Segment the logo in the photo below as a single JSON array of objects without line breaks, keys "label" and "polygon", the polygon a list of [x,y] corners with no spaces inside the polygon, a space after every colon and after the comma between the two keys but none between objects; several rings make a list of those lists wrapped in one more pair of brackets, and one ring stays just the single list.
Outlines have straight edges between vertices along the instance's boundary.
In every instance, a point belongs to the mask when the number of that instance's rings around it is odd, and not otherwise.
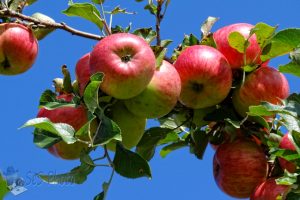
[{"label": "logo", "polygon": [[6,180],[8,187],[8,188],[13,195],[18,195],[28,190],[24,187],[25,183],[24,179],[23,178],[19,176],[18,171],[14,167],[10,166],[2,174],[0,170],[0,172],[5,180]]}]

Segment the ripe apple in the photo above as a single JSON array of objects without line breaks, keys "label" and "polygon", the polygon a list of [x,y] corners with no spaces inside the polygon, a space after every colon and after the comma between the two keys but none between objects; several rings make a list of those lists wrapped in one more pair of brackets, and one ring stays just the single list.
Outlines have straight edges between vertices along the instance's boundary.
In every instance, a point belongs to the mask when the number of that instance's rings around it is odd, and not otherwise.
[{"label": "ripe apple", "polygon": [[[77,131],[88,121],[86,109],[82,105],[77,107],[62,107],[51,110],[45,108],[41,108],[38,113],[36,117],[47,117],[51,122],[56,123],[66,123],[70,125]],[[83,149],[87,148],[87,145],[77,142],[73,144],[68,144],[63,141],[61,141],[48,148],[48,151],[54,156],[69,160],[80,158],[80,154]],[[57,97],[59,99],[63,99],[68,102],[72,100],[73,96],[72,94],[63,94]]]},{"label": "ripe apple", "polygon": [[233,32],[237,32],[244,36],[246,40],[249,37],[250,31],[254,26],[250,24],[244,23],[236,23],[238,24],[234,24],[221,28],[214,33],[213,36],[215,42],[218,50],[227,58],[228,62],[233,69],[236,69],[246,65],[255,65],[263,63],[260,59],[261,51],[255,35],[252,35],[249,39],[249,45],[247,49],[246,50],[246,60],[244,60],[244,54],[239,52],[235,49],[231,47],[228,41],[228,39],[229,35]]},{"label": "ripe apple", "polygon": [[285,76],[277,70],[271,67],[265,66],[266,67],[261,67],[257,69],[248,75],[246,77],[244,82],[238,89],[234,91],[233,98],[233,104],[235,109],[240,115],[244,117],[249,110],[249,106],[254,105],[259,105],[262,101],[266,101],[275,104],[280,104],[282,99],[288,98],[289,92],[289,85],[287,80]]},{"label": "ripe apple", "polygon": [[7,75],[13,75],[20,74],[28,70],[33,64],[37,56],[38,50],[38,43],[31,30],[25,26],[20,24],[14,23],[4,23],[0,25],[0,74]]},{"label": "ripe apple", "polygon": [[[285,134],[282,138],[282,139],[279,145],[279,148],[295,151],[296,151],[296,149],[294,145],[290,140],[289,138],[289,134]],[[283,158],[277,158],[279,159],[279,163],[282,168],[282,169],[286,169],[288,172],[293,173],[296,171],[297,165],[292,162],[288,161]]]},{"label": "ripe apple", "polygon": [[230,143],[226,143],[222,144],[218,147],[214,156],[213,166],[214,172],[214,177],[217,184],[222,191],[231,196],[238,198],[248,198],[251,194],[257,185],[266,179],[268,167],[267,160],[265,155],[263,149],[251,140],[243,139],[240,138]]},{"label": "ripe apple", "polygon": [[109,95],[118,99],[128,99],[136,96],[143,91],[151,80],[155,70],[155,64],[156,62],[154,53],[146,41],[140,37],[129,33],[117,33],[106,37],[96,44],[90,56],[90,65],[91,73],[102,72],[104,73],[104,79],[100,87],[102,91],[103,91]]},{"label": "ripe apple", "polygon": [[[289,190],[290,190],[290,186],[286,185],[277,185],[275,179],[276,178],[271,178],[267,180],[258,185],[255,190],[252,194],[250,200],[276,200],[278,196],[280,196],[285,197]],[[284,199],[286,198],[281,198]]]},{"label": "ripe apple", "polygon": [[[146,118],[142,117],[139,117],[131,113],[126,107],[123,102],[119,101],[110,108],[109,107],[108,113],[108,117],[110,117],[113,121],[117,123],[121,130],[122,139],[122,143],[125,148],[130,149],[137,145],[144,133],[145,128],[146,124]],[[115,151],[115,143],[116,142],[112,141],[107,146],[109,150]]]},{"label": "ripe apple", "polygon": [[76,65],[75,72],[77,82],[79,91],[79,94],[82,96],[84,93],[85,88],[87,85],[90,79],[91,74],[90,70],[89,61],[90,57],[90,53],[88,53],[79,59]]},{"label": "ripe apple", "polygon": [[134,115],[145,118],[154,118],[161,117],[169,113],[173,109],[176,104],[180,94],[181,86],[180,78],[174,66],[167,62],[168,61],[163,61],[162,65],[158,68],[156,70],[152,79],[146,88],[139,95],[127,100],[125,100],[125,104],[129,111],[133,113]]},{"label": "ripe apple", "polygon": [[174,65],[178,72],[181,79],[181,87],[180,102],[186,106],[195,109],[204,108],[216,105],[226,98],[231,88],[232,82],[232,74],[231,69],[227,62],[226,58],[220,52],[214,48],[208,46],[200,45],[196,45],[187,48],[180,54],[177,60]]}]

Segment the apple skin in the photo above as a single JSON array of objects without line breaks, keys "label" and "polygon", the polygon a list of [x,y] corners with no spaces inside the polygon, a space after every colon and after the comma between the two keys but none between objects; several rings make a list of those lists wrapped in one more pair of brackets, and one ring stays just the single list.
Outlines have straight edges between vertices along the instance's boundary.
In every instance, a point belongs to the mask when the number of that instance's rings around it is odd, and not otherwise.
[{"label": "apple skin", "polygon": [[[283,158],[278,157],[279,163],[282,168],[282,169],[286,169],[287,171],[291,173],[295,173],[297,167],[295,166],[297,165],[292,162],[288,161]],[[285,134],[282,138],[282,139],[279,145],[279,148],[295,151],[296,151],[296,149],[294,145],[290,140],[289,138],[289,134]]]},{"label": "apple skin", "polygon": [[181,103],[190,108],[197,109],[209,107],[213,106],[219,103],[224,100],[227,96],[231,88],[232,82],[232,74],[231,69],[227,62],[226,58],[216,49],[208,46],[200,45],[197,45],[186,48],[180,55],[174,65],[177,70],[179,75],[181,79],[181,93],[179,99]]},{"label": "apple skin", "polygon": [[104,79],[100,87],[102,91],[117,99],[128,99],[136,96],[143,91],[151,80],[155,70],[156,59],[152,50],[146,41],[140,37],[129,33],[117,33],[106,37],[96,44],[90,55],[90,65],[91,73],[102,72],[104,73]]},{"label": "apple skin", "polygon": [[277,70],[271,67],[265,66],[257,69],[246,76],[245,81],[238,89],[234,91],[233,96],[233,104],[235,109],[241,116],[245,117],[247,112],[249,111],[249,106],[255,105],[259,105],[262,101],[266,101],[275,104],[281,104],[281,100],[287,98],[289,94],[289,84],[285,76]]},{"label": "apple skin", "polygon": [[258,185],[255,190],[252,194],[250,200],[276,200],[277,196],[282,195],[283,197],[286,196],[286,195],[290,189],[290,186],[284,185],[277,185],[275,179],[276,178],[271,178],[267,180]]},{"label": "apple skin", "polygon": [[249,140],[245,139],[238,139],[233,142],[221,144],[217,149],[213,161],[214,177],[217,184],[222,191],[231,196],[237,198],[248,198],[258,184],[265,180],[267,176],[268,166],[266,157],[262,148],[255,143]]},{"label": "apple skin", "polygon": [[[111,118],[113,121],[117,123],[121,130],[122,139],[122,143],[125,148],[130,149],[131,149],[138,144],[144,133],[144,132],[146,125],[146,118],[142,117],[139,117],[131,113],[126,107],[123,102],[119,101],[119,102],[115,103],[112,107],[108,108],[108,112],[107,116]],[[108,144],[107,143],[107,148],[112,151],[115,151],[115,141],[113,141]]]},{"label": "apple skin", "polygon": [[0,25],[0,74],[7,75],[15,75],[20,74],[28,70],[34,63],[38,53],[38,43],[31,30],[25,26],[20,24],[14,23],[4,23]]},{"label": "apple skin", "polygon": [[228,62],[233,69],[241,68],[242,66],[249,65],[255,65],[263,63],[260,59],[261,51],[255,35],[252,35],[249,39],[249,45],[246,51],[246,61],[244,64],[244,54],[239,52],[235,49],[230,46],[228,40],[229,35],[233,32],[238,32],[243,35],[246,39],[249,37],[250,31],[254,26],[250,24],[244,23],[238,23],[223,27],[219,29],[214,33],[213,32],[213,37],[216,44],[218,50],[227,58]]},{"label": "apple skin", "polygon": [[[51,122],[56,123],[66,123],[70,125],[77,131],[88,121],[86,109],[82,106],[76,107],[63,107],[50,110],[43,108],[40,109],[36,117],[47,117]],[[51,154],[55,156],[63,159],[70,160],[78,159],[82,150],[88,147],[87,145],[82,143],[77,142],[72,144],[68,144],[63,141],[61,141],[48,148],[48,150]],[[62,94],[57,97],[57,99],[63,99],[68,102],[73,99],[73,94]]]},{"label": "apple skin", "polygon": [[158,68],[156,70],[154,74],[152,79],[148,85],[145,90],[142,91],[139,95],[127,100],[125,100],[125,104],[129,111],[135,115],[140,117],[149,118],[156,118],[161,117],[169,113],[175,106],[179,97],[181,89],[181,85],[180,78],[176,70],[173,65],[166,61],[163,61],[162,65]]},{"label": "apple skin", "polygon": [[83,96],[85,88],[90,80],[91,75],[89,63],[90,57],[90,53],[87,53],[79,59],[76,65],[75,70],[75,74],[78,86],[79,92],[80,95]]}]

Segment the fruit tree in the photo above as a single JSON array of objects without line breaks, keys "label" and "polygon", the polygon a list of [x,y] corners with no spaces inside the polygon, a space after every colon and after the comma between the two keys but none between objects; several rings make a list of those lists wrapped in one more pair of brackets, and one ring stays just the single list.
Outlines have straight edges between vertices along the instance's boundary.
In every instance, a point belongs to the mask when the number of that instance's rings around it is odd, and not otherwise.
[{"label": "fruit tree", "polygon": [[[200,177],[204,169],[192,171],[194,175],[184,180],[197,179],[192,185],[198,184],[194,198],[205,199],[201,185],[214,180],[216,190],[224,196],[215,198],[262,200],[283,200],[300,199],[300,93],[295,86],[300,76],[300,28],[281,27],[263,18],[255,21],[236,19],[227,23],[222,18],[202,16],[202,21],[193,22],[197,30],[180,30],[176,37],[164,32],[165,20],[173,27],[185,25],[176,16],[190,4],[173,7],[174,0],[144,0],[126,1],[93,0],[60,2],[58,7],[52,6],[49,13],[38,0],[2,0],[0,6],[0,67],[1,85],[6,88],[1,103],[12,109],[9,114],[1,113],[1,122],[18,121],[21,131],[26,133],[26,142],[32,141],[30,148],[38,147],[39,152],[23,159],[22,165],[29,165],[44,156],[47,161],[35,163],[39,172],[25,174],[27,186],[33,185],[36,180],[52,185],[71,185],[78,188],[89,182],[97,186],[97,191],[86,191],[90,199],[99,200],[109,199],[112,192],[119,192],[113,180],[122,178],[133,179],[147,178],[153,180],[158,178],[152,164],[165,170],[170,170],[159,164],[174,156],[180,161],[190,156],[197,163],[209,159],[211,169],[206,169],[209,179]],[[0,199],[8,194],[10,188],[4,177],[0,176]],[[175,172],[167,183],[179,188],[189,183],[178,181]],[[51,166],[56,172],[48,172],[50,163],[57,160],[63,167]],[[190,170],[189,164],[180,166],[181,174]],[[17,143],[11,142],[14,151],[22,152]],[[164,190],[153,192],[158,200]],[[31,109],[24,119],[22,109]],[[125,194],[117,198],[134,199],[129,195]],[[48,45],[56,45],[52,51],[46,51]],[[18,90],[10,90],[12,84],[18,84]],[[33,98],[26,101],[27,90]],[[186,199],[183,194],[171,198]],[[55,40],[59,33],[65,39]],[[25,87],[27,81],[32,80],[30,87]],[[194,6],[201,7],[202,3],[194,2]],[[48,66],[34,74],[34,70],[39,70],[44,66]],[[133,9],[122,7],[134,5]],[[125,188],[132,182],[126,182]],[[67,192],[67,187],[61,193]]]}]

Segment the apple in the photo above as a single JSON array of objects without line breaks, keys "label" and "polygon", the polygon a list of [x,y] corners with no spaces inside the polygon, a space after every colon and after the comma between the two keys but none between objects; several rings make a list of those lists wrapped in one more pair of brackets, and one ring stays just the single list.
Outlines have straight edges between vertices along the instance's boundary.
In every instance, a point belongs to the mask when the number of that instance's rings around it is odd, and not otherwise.
[{"label": "apple", "polygon": [[278,195],[283,197],[282,200],[286,196],[290,189],[290,186],[286,185],[280,185],[276,184],[276,182],[275,178],[270,178],[258,185],[255,190],[252,194],[250,200],[277,200]]},{"label": "apple", "polygon": [[83,96],[85,88],[90,80],[91,73],[90,70],[89,61],[90,57],[90,53],[87,53],[79,59],[76,65],[75,72],[77,82],[79,91],[79,93],[82,97]]},{"label": "apple", "polygon": [[[291,173],[295,173],[297,166],[293,162],[285,160],[286,159],[278,157],[279,163],[282,168],[282,169],[286,169],[287,171]],[[289,134],[285,134],[282,138],[281,142],[280,140],[279,148],[295,151],[296,151],[296,149],[294,145],[290,140],[289,138]]]},{"label": "apple", "polygon": [[219,51],[214,48],[208,46],[202,45],[197,45],[186,48],[180,55],[174,65],[178,72],[181,79],[181,93],[179,99],[181,103],[190,108],[197,109],[209,107],[213,106],[219,103],[224,100],[227,96],[231,88],[232,82],[232,74],[231,69],[227,62],[226,58]]},{"label": "apple", "polygon": [[34,63],[38,53],[38,43],[31,30],[25,26],[20,24],[14,23],[2,23],[0,26],[0,74],[7,75],[15,75],[20,74],[28,70]]},{"label": "apple", "polygon": [[90,65],[91,73],[102,72],[104,73],[104,79],[100,87],[102,91],[117,99],[128,99],[136,96],[144,90],[151,80],[155,70],[156,59],[152,50],[146,41],[140,37],[129,33],[116,33],[106,37],[96,44],[90,55]]},{"label": "apple", "polygon": [[156,118],[161,117],[167,114],[174,108],[176,104],[180,94],[181,86],[180,78],[176,70],[173,65],[166,61],[163,61],[162,65],[156,69],[155,73],[154,73],[153,77],[147,87],[138,95],[130,99],[125,100],[125,104],[129,111],[135,115],[140,117],[149,118]]},{"label": "apple", "polygon": [[[70,125],[77,131],[88,121],[86,109],[81,105],[77,107],[62,107],[51,110],[45,108],[41,108],[38,113],[36,117],[47,117],[51,122],[56,123],[66,123]],[[68,144],[63,141],[61,141],[48,148],[48,151],[53,155],[60,158],[68,160],[78,159],[82,150],[87,148],[87,145],[82,143],[77,142],[73,144]],[[70,102],[73,98],[73,94],[62,94],[57,97],[57,99],[63,99],[67,102]]]},{"label": "apple", "polygon": [[262,101],[266,101],[273,104],[280,104],[282,100],[287,98],[289,94],[289,85],[287,80],[285,76],[277,70],[271,67],[265,66],[259,68],[247,75],[243,84],[239,88],[234,91],[233,98],[233,104],[235,109],[240,115],[244,117],[249,110],[249,106],[255,105],[259,105]]},{"label": "apple", "polygon": [[[122,143],[125,148],[130,149],[137,145],[140,140],[143,136],[146,125],[146,118],[137,116],[131,113],[126,107],[123,102],[119,101],[120,102],[115,103],[112,107],[108,108],[108,117],[118,124],[121,130],[122,139]],[[109,150],[115,151],[115,141],[111,141],[107,146]]]},{"label": "apple", "polygon": [[217,49],[227,58],[228,62],[233,69],[241,68],[242,66],[249,65],[255,65],[262,64],[262,61],[260,60],[261,50],[255,35],[252,35],[249,39],[249,45],[247,49],[246,50],[246,60],[244,60],[244,53],[240,53],[235,49],[231,47],[228,41],[228,38],[231,33],[236,32],[240,33],[242,35],[247,39],[249,37],[250,31],[254,26],[250,24],[244,23],[237,23],[227,26],[223,27],[219,29],[214,33],[213,32],[213,37],[216,44]]},{"label": "apple", "polygon": [[251,194],[257,185],[263,181],[266,180],[268,168],[267,159],[264,153],[263,149],[254,142],[250,140],[240,138],[232,142],[222,144],[218,147],[214,156],[213,163],[213,167],[214,177],[217,184],[222,191],[229,195],[233,197],[240,198],[248,198]]}]

